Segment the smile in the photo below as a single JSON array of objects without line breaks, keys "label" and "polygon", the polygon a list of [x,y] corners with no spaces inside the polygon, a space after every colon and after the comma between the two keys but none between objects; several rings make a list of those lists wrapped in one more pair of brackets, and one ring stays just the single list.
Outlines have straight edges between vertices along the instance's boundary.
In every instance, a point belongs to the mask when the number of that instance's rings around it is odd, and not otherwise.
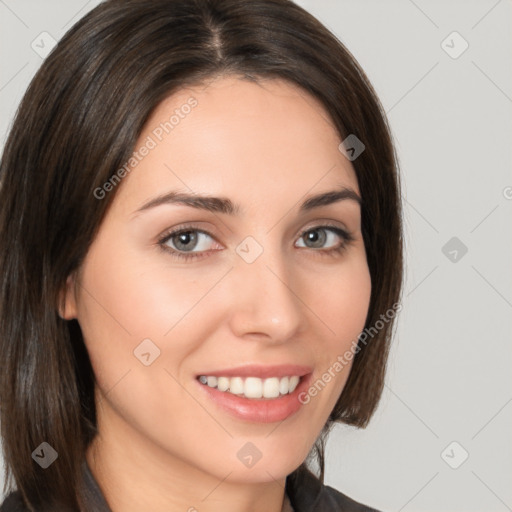
[{"label": "smile", "polygon": [[245,377],[236,376],[232,377],[222,376],[209,376],[201,375],[198,379],[203,384],[212,388],[216,388],[217,390],[252,399],[271,399],[286,395],[293,392],[296,388],[301,378],[297,375],[285,376],[280,378],[276,377],[271,377],[263,379],[256,377]]}]

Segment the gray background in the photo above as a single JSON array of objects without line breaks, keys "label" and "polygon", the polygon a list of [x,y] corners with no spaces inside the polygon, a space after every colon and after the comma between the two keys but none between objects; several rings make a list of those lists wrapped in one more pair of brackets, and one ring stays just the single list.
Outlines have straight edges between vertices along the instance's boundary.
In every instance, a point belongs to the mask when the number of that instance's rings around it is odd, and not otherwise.
[{"label": "gray background", "polygon": [[[396,0],[305,0],[297,1],[330,28],[357,58],[375,87],[388,114],[400,158],[404,192],[407,265],[403,305],[389,367],[385,392],[377,413],[366,431],[340,425],[331,435],[327,448],[326,483],[357,499],[385,511],[512,511],[512,388],[511,384],[512,294],[512,177],[511,168],[512,100],[512,2],[503,0],[458,1]],[[18,102],[42,60],[31,44],[42,54],[51,38],[58,40],[71,25],[100,2],[80,0],[56,1],[0,0],[0,139],[2,147]],[[466,40],[469,46],[460,56]]]}]

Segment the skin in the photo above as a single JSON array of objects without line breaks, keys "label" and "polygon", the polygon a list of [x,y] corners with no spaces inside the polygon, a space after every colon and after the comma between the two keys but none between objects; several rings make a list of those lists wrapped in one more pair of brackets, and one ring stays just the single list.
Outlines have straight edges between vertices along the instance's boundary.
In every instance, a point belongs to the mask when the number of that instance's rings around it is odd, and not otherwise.
[{"label": "skin", "polygon": [[[126,175],[79,272],[68,277],[61,317],[78,319],[97,381],[95,392],[99,434],[86,453],[87,460],[113,512],[152,511],[250,512],[257,511],[280,512],[283,503],[285,478],[305,460],[345,385],[351,366],[347,366],[294,415],[279,423],[257,423],[240,420],[219,409],[198,387],[196,376],[204,370],[244,365],[292,363],[313,366],[313,383],[347,350],[363,329],[372,289],[361,230],[360,205],[350,198],[300,214],[298,204],[311,195],[347,186],[360,195],[354,168],[338,149],[341,140],[322,105],[299,88],[279,79],[256,84],[226,75],[204,86],[180,90],[161,103],[151,116],[135,148],[139,148],[156,127],[192,96],[199,102],[159,144]],[[171,190],[226,197],[241,207],[240,215],[208,212],[180,204],[166,204],[135,213],[145,202]],[[163,250],[157,240],[185,222],[209,233],[188,245],[200,258],[184,261]],[[344,239],[327,229],[313,232],[328,237],[317,247],[300,234],[327,221],[349,232],[353,238],[340,253],[325,251],[344,244]],[[144,366],[134,355],[133,350],[147,337],[162,351],[150,366]],[[264,249],[261,255],[250,265],[236,253],[236,247],[249,235]],[[245,442],[253,442],[263,456],[250,470],[236,456]],[[177,250],[178,236],[166,245]]]}]

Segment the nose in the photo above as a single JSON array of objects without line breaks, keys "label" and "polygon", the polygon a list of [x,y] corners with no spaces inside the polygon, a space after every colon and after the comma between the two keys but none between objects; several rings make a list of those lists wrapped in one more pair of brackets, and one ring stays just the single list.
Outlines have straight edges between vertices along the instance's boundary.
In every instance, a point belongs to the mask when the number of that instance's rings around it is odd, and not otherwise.
[{"label": "nose", "polygon": [[298,335],[306,319],[304,308],[304,298],[301,298],[297,280],[293,281],[293,269],[282,255],[265,250],[255,261],[249,263],[237,255],[235,261],[235,267],[231,273],[231,281],[232,287],[230,309],[228,313],[231,330],[237,337],[263,338],[274,343],[283,343]]}]

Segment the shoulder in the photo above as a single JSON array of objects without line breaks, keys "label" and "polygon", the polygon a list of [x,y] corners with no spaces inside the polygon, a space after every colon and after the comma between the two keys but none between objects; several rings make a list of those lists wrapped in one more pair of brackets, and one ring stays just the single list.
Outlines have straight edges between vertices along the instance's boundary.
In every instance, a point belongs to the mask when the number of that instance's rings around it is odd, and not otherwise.
[{"label": "shoulder", "polygon": [[0,512],[29,512],[29,509],[25,505],[19,491],[14,491],[8,495],[0,506]]},{"label": "shoulder", "polygon": [[380,512],[375,509],[354,500],[337,490],[329,486],[322,484],[318,478],[310,471],[306,468],[302,466],[288,477],[286,485],[287,492],[294,511],[295,512],[326,512],[333,511],[350,512]]}]

